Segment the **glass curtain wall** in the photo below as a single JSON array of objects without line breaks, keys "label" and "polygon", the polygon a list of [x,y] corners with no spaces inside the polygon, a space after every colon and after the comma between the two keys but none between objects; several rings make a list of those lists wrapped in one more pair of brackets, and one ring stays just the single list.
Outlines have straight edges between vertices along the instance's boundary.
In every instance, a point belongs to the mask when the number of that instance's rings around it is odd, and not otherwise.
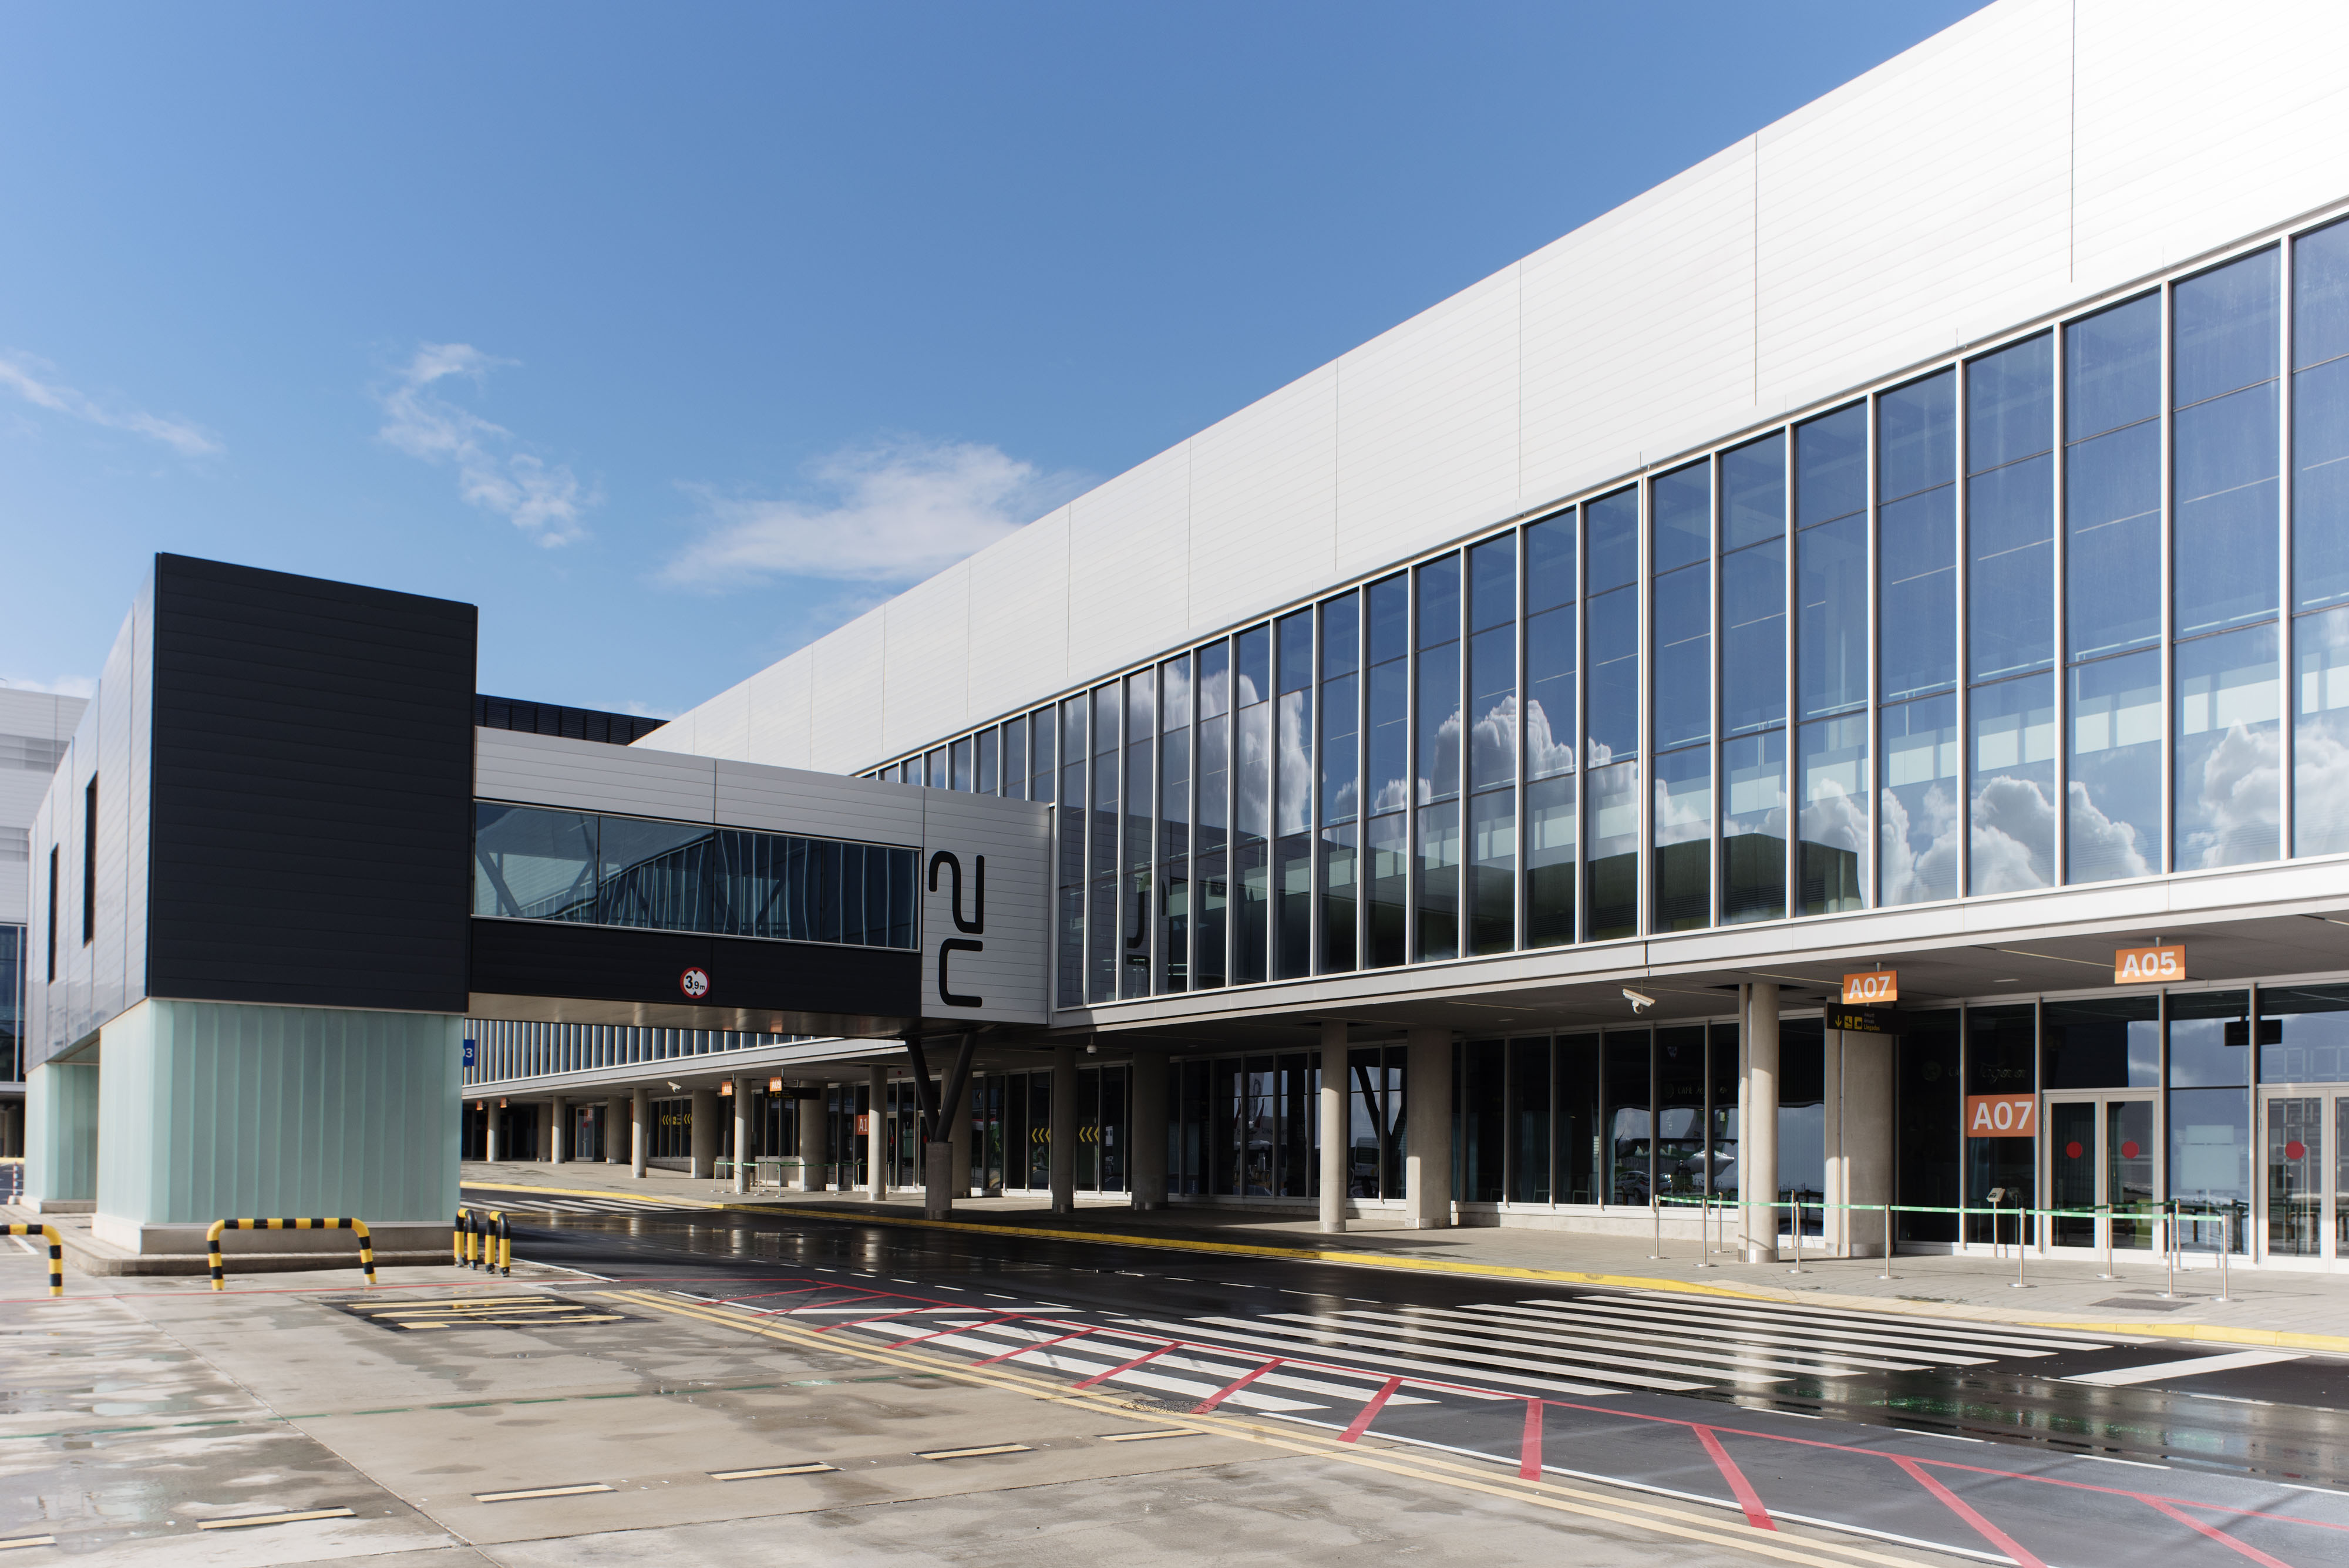
[{"label": "glass curtain wall", "polygon": [[1240,633],[1235,640],[1236,814],[1233,851],[1238,906],[1235,925],[1232,973],[1233,983],[1250,983],[1267,979],[1270,925],[1270,851],[1273,727],[1270,628],[1260,626]]},{"label": "glass curtain wall", "polygon": [[1640,924],[1640,680],[1638,488],[1626,486],[1585,506],[1587,601],[1587,765],[1591,780],[1586,875],[1587,934],[1593,941],[1637,935]]},{"label": "glass curtain wall", "polygon": [[1575,940],[1577,902],[1577,725],[1579,708],[1577,618],[1578,537],[1575,514],[1570,510],[1526,529],[1524,765],[1526,783],[1525,945],[1537,948],[1570,943]]},{"label": "glass curtain wall", "polygon": [[2180,870],[2273,860],[2280,851],[2281,700],[2277,614],[2280,582],[2280,249],[2271,247],[2176,284],[2172,321],[2174,723],[2172,866]]},{"label": "glass curtain wall", "polygon": [[1653,846],[1651,930],[1667,931],[1704,928],[1712,923],[1713,755],[1713,571],[1712,466],[1709,461],[1683,466],[1651,482],[1650,495],[1653,693],[1651,722],[1655,765],[1651,822]]},{"label": "glass curtain wall", "polygon": [[2261,247],[1331,597],[1037,713],[1011,718],[894,763],[880,776],[1058,802],[1061,1004],[1785,918],[2349,851],[2349,221]]},{"label": "glass curtain wall", "polygon": [[1467,909],[1463,950],[1476,955],[1507,952],[1517,947],[1516,896],[1517,852],[1516,783],[1518,763],[1518,540],[1511,534],[1468,550],[1466,787],[1469,793],[1468,855],[1464,889]]},{"label": "glass curtain wall", "polygon": [[1187,654],[1163,663],[1158,670],[1160,736],[1158,755],[1159,828],[1159,986],[1165,992],[1180,992],[1189,988],[1191,919],[1191,754],[1193,713],[1192,661]]},{"label": "glass curtain wall", "polygon": [[1365,955],[1370,967],[1388,967],[1405,961],[1408,919],[1410,771],[1409,748],[1409,621],[1408,578],[1399,575],[1371,584],[1368,589],[1367,688],[1365,784],[1369,907]]},{"label": "glass curtain wall", "polygon": [[1283,618],[1276,625],[1277,682],[1274,857],[1275,917],[1274,976],[1296,979],[1314,972],[1312,934],[1314,894],[1314,690],[1315,615],[1307,609]]},{"label": "glass curtain wall", "polygon": [[1415,574],[1414,630],[1416,726],[1413,733],[1416,894],[1414,958],[1421,961],[1446,960],[1459,956],[1462,763],[1462,618],[1460,557],[1452,554],[1421,566]]},{"label": "glass curtain wall", "polygon": [[1721,462],[1722,514],[1721,615],[1723,635],[1721,723],[1723,736],[1723,919],[1729,923],[1781,918],[1785,913],[1785,800],[1784,785],[1787,692],[1787,445],[1785,436],[1774,435],[1725,452]]},{"label": "glass curtain wall", "polygon": [[2294,244],[2292,397],[2292,479],[2291,543],[2294,692],[2292,854],[2317,855],[2349,851],[2349,223],[2340,223],[2303,237]]},{"label": "glass curtain wall", "polygon": [[1324,602],[1320,607],[1319,875],[1319,973],[1354,971],[1359,962],[1361,896],[1360,833],[1361,620],[1359,594],[1350,593]]}]

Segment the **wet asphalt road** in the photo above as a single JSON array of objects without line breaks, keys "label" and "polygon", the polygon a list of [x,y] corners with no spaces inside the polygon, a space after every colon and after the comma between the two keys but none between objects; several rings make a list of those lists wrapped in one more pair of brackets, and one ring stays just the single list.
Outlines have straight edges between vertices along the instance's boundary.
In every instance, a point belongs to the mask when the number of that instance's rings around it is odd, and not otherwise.
[{"label": "wet asphalt road", "polygon": [[[1411,1273],[1315,1262],[889,1227],[802,1215],[750,1216],[587,1203],[559,1213],[508,1199],[518,1257],[817,1325],[841,1344],[895,1345],[1103,1384],[1171,1414],[1209,1407],[1482,1456],[1521,1473],[1593,1478],[1778,1519],[1801,1519],[1983,1560],[2060,1564],[2224,1562],[2349,1563],[2349,1363],[2320,1355],[2197,1365],[2221,1349],[1696,1296]],[[2113,1386],[2071,1379],[2135,1373],[2147,1379]]]}]

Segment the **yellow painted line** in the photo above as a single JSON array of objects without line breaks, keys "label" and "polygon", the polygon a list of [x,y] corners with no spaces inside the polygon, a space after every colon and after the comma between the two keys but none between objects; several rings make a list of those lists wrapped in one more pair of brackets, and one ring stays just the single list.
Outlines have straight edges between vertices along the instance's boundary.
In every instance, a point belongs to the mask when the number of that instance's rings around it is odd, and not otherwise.
[{"label": "yellow painted line", "polygon": [[42,1535],[0,1540],[0,1551],[39,1546],[54,1546],[57,1539],[52,1535]]},{"label": "yellow painted line", "polygon": [[1110,1442],[1127,1442],[1176,1438],[1206,1434],[1195,1428],[1168,1428],[1157,1430],[1129,1431],[1101,1434],[1101,1440]]},{"label": "yellow painted line", "polygon": [[916,1452],[916,1457],[927,1460],[945,1460],[1020,1452],[1033,1451],[1030,1445],[1013,1443],[996,1445]]},{"label": "yellow painted line", "polygon": [[354,1511],[347,1506],[332,1509],[199,1521],[197,1526],[200,1531],[242,1529],[335,1518],[356,1517]]},{"label": "yellow painted line", "polygon": [[350,1310],[363,1314],[378,1314],[424,1310],[433,1311],[489,1308],[505,1309],[519,1306],[540,1308],[548,1306],[552,1299],[539,1294],[519,1294],[512,1296],[442,1301],[413,1300],[393,1303],[351,1303]]},{"label": "yellow painted line", "polygon": [[807,1463],[708,1473],[712,1480],[731,1481],[774,1477],[804,1475],[834,1471],[836,1468],[822,1462]]},{"label": "yellow painted line", "polygon": [[[667,1205],[751,1214],[946,1231],[978,1235],[1001,1234],[1102,1245],[1335,1262],[1364,1267],[1591,1285],[1864,1312],[1956,1323],[2063,1329],[2085,1333],[2300,1348],[2349,1355],[2349,1336],[2277,1331],[2202,1328],[2189,1324],[2085,1323],[2063,1320],[2033,1321],[1962,1312],[1920,1310],[1925,1304],[1869,1296],[1753,1291],[1660,1277],[1542,1269],[1308,1248],[1280,1248],[1252,1243],[1196,1241],[1183,1239],[997,1225],[855,1213],[826,1214],[811,1208],[770,1204],[737,1204],[678,1197],[659,1200]],[[460,1187],[489,1191],[532,1190],[573,1197],[610,1197],[610,1193],[595,1189],[519,1188],[464,1181]]]},{"label": "yellow painted line", "polygon": [[[1621,1497],[1548,1480],[1494,1480],[1490,1469],[1421,1450],[1366,1449],[1324,1435],[1215,1413],[1193,1418],[1204,1429],[1262,1446],[1341,1461],[1426,1483],[1451,1485],[1557,1511],[1606,1520],[1610,1522],[1790,1563],[1814,1565],[1826,1559],[1869,1564],[1873,1568],[1916,1568],[1915,1559],[1892,1557],[1837,1540],[1782,1535],[1634,1496]],[[1112,1400],[999,1367],[978,1367],[919,1352],[897,1351],[823,1338],[803,1328],[721,1315],[646,1292],[620,1293],[647,1308],[814,1350],[818,1349],[1109,1415],[1130,1414]]]},{"label": "yellow painted line", "polygon": [[2276,1348],[2292,1348],[2349,1354],[2349,1336],[2290,1331],[2247,1329],[2176,1323],[2085,1323],[2064,1321],[2023,1324],[2019,1326],[2057,1328],[2084,1333],[2239,1345]]},{"label": "yellow painted line", "polygon": [[489,1492],[473,1494],[476,1502],[486,1503],[612,1492],[616,1489],[604,1483],[589,1483],[576,1485]]}]

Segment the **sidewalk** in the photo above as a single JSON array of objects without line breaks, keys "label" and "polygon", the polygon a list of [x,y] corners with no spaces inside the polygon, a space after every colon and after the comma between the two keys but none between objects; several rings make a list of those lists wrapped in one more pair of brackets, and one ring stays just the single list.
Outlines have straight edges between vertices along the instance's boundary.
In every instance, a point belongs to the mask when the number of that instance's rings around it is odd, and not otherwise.
[{"label": "sidewalk", "polygon": [[[2349,1275],[2232,1269],[2227,1302],[2219,1300],[2220,1277],[2209,1255],[2189,1255],[2174,1299],[2164,1299],[2169,1275],[2159,1254],[2116,1254],[2116,1280],[2101,1279],[2102,1262],[2025,1260],[2026,1288],[2017,1289],[2014,1257],[1901,1255],[1885,1282],[1882,1260],[1824,1261],[1749,1266],[1724,1253],[1705,1267],[1694,1241],[1667,1238],[1657,1260],[1648,1241],[1526,1228],[1480,1227],[1411,1231],[1386,1219],[1351,1221],[1344,1235],[1321,1235],[1313,1220],[1185,1206],[1137,1214],[1121,1199],[1081,1200],[1074,1215],[1052,1216],[1045,1200],[1027,1197],[957,1199],[952,1229],[973,1232],[991,1229],[1076,1241],[1310,1259],[1390,1269],[1705,1293],[2014,1324],[2044,1324],[2141,1336],[2349,1353]],[[875,1205],[860,1193],[785,1193],[735,1197],[722,1181],[655,1169],[641,1180],[609,1164],[466,1163],[466,1187],[527,1188],[854,1221],[928,1227],[918,1191]]]}]

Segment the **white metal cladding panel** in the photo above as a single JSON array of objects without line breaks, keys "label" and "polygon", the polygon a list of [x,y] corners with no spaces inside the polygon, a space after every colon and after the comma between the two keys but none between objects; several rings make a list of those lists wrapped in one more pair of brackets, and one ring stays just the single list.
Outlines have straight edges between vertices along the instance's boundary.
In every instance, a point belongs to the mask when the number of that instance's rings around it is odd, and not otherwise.
[{"label": "white metal cladding panel", "polygon": [[968,673],[971,566],[966,561],[908,590],[885,607],[887,639],[884,732],[884,754],[936,742],[968,722],[969,700]]},{"label": "white metal cladding panel", "polygon": [[2020,6],[1999,26],[1955,28],[1758,136],[1758,376],[1762,406],[1778,408],[1836,394],[1867,373],[1881,374],[1956,347],[1962,337],[2010,324],[2061,298],[2067,288],[2069,16],[2064,7]]},{"label": "white metal cladding panel", "polygon": [[701,823],[713,820],[716,764],[712,759],[510,731],[476,729],[475,793],[478,798]]},{"label": "white metal cladding panel", "polygon": [[[1180,445],[1119,476],[1072,504],[1070,524],[1069,662],[1076,670],[1098,672],[1143,659],[1185,639],[1189,628],[1189,454]],[[999,614],[994,606],[974,601],[974,622]],[[987,705],[987,694],[974,691],[974,701]]]},{"label": "white metal cladding panel", "polygon": [[1428,542],[1500,519],[1516,511],[1520,352],[1518,271],[1514,265],[1342,358],[1338,369],[1338,565],[1343,575],[1377,567]]},{"label": "white metal cladding panel", "polygon": [[94,775],[97,784],[98,819],[95,919],[88,944],[91,985],[89,1003],[95,1022],[104,1022],[123,1010],[144,987],[133,985],[127,971],[129,926],[146,924],[144,889],[129,887],[129,845],[147,836],[146,802],[149,792],[135,774],[133,735],[142,722],[137,670],[149,659],[151,619],[143,604],[131,612],[102,670],[99,685],[107,699],[98,706],[94,753],[85,753],[72,784],[84,792]]},{"label": "white metal cladding panel", "polygon": [[154,578],[151,573],[143,580],[131,617],[140,644],[130,665],[129,794],[125,803],[127,827],[125,854],[126,921],[123,938],[124,992],[121,1005],[127,1007],[147,996],[149,919],[152,840],[150,826],[153,811],[152,760],[155,659],[153,639]]},{"label": "white metal cladding panel", "polygon": [[[1319,369],[1203,431],[1189,441],[1191,493],[1190,629],[1194,635],[1215,631],[1271,605],[1294,600],[1330,585],[1337,578],[1336,466],[1338,369],[1333,363]],[[1099,671],[1071,671],[1071,679]]]},{"label": "white metal cladding panel", "polygon": [[[972,718],[983,719],[1014,711],[1026,703],[1057,692],[1069,680],[1070,561],[1070,508],[1062,507],[1021,529],[968,562],[971,616],[967,659]],[[819,764],[851,771],[885,759],[900,746],[922,743],[937,737],[925,734],[854,754],[824,751],[819,737]]]},{"label": "white metal cladding panel", "polygon": [[1524,399],[1523,502],[1531,506],[1619,476],[1629,468],[1745,424],[1753,419],[1753,167],[1750,143],[1742,143],[1632,204],[1544,249],[1523,264]]},{"label": "white metal cladding panel", "polygon": [[[809,666],[811,716],[808,734],[799,738],[805,751],[793,765],[847,771],[882,753],[885,630],[884,612],[876,607],[805,650]],[[748,761],[781,762],[753,750]]]},{"label": "white metal cladding panel", "polygon": [[921,843],[923,792],[916,787],[722,760],[716,762],[716,821],[719,825],[859,842],[914,846]]},{"label": "white metal cladding panel", "polygon": [[2235,237],[2349,194],[2341,151],[2349,136],[2349,86],[2341,67],[2349,45],[2349,7],[2278,0],[2254,6],[2168,6],[2155,18],[2143,5],[2080,0],[2078,30],[2077,265],[2081,284],[2105,287],[2189,258]]},{"label": "white metal cladding panel", "polygon": [[809,761],[810,739],[814,717],[813,674],[818,657],[815,645],[810,645],[750,678],[744,684],[748,726],[740,743],[717,754],[782,766],[805,767]]},{"label": "white metal cladding panel", "polygon": [[[0,742],[0,839],[9,828],[26,832],[26,860],[8,859],[5,846],[0,846],[0,922],[20,924],[27,920],[34,881],[30,846],[31,831],[54,773],[44,766],[14,767],[15,748]],[[86,699],[45,693],[0,690],[0,737],[19,737],[36,743],[38,756],[48,756],[50,746],[68,741],[87,705]]]},{"label": "white metal cladding panel", "polygon": [[[1049,808],[1040,805],[936,790],[923,791],[922,911],[924,1017],[1045,1023],[1047,1017],[1047,984]],[[978,930],[957,925],[953,879],[942,866],[937,870],[936,891],[930,888],[932,867],[941,853],[954,856],[963,877],[961,916]],[[944,976],[955,995],[980,999],[976,1007],[947,1003],[941,987],[941,943],[978,942],[978,950],[961,949],[947,953]],[[978,897],[980,857],[986,861],[984,905]]]},{"label": "white metal cladding panel", "polygon": [[47,959],[52,940],[48,927],[47,846],[57,841],[54,827],[57,801],[53,793],[45,794],[33,815],[30,829],[32,864],[31,892],[27,899],[23,1035],[26,1069],[56,1050],[63,1020],[54,1005],[47,976]]}]

